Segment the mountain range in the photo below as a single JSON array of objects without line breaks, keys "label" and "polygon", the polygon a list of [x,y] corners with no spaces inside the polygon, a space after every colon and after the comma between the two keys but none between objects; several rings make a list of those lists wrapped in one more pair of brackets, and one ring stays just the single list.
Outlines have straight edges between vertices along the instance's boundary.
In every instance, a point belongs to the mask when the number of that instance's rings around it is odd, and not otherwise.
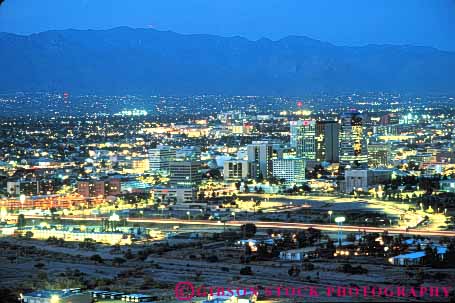
[{"label": "mountain range", "polygon": [[234,95],[303,95],[311,93],[331,93],[373,91],[387,91],[415,93],[455,94],[455,52],[442,51],[435,48],[404,45],[368,45],[360,47],[339,46],[301,36],[291,36],[274,41],[265,38],[254,41],[239,37],[225,37],[197,34],[185,35],[167,31],[121,27],[107,30],[57,30],[28,35],[0,33],[0,92],[67,91],[81,93],[137,93],[165,95],[221,94]]}]

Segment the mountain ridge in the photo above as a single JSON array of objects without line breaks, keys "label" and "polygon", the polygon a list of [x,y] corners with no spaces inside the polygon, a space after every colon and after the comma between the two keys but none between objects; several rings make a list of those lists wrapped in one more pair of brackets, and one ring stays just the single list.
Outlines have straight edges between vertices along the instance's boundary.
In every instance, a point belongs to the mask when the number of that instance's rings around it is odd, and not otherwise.
[{"label": "mountain ridge", "polygon": [[0,92],[31,91],[57,91],[66,90],[83,93],[141,93],[183,95],[198,94],[211,94],[298,95],[317,92],[334,93],[352,91],[394,91],[412,93],[455,93],[455,82],[450,72],[455,69],[455,53],[425,46],[372,44],[364,46],[339,46],[307,37],[291,35],[277,40],[265,39],[251,40],[238,36],[230,37],[202,34],[181,34],[170,31],[160,31],[153,29],[137,29],[126,27],[118,27],[106,30],[54,30],[27,35],[0,33],[0,64],[3,68],[0,74]]}]

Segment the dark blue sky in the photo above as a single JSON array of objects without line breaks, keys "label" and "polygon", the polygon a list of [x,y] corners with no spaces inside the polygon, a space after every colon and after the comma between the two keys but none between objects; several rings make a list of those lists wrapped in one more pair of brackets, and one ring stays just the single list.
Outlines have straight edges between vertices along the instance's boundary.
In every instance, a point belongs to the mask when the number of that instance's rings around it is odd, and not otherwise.
[{"label": "dark blue sky", "polygon": [[264,37],[278,39],[288,35],[303,35],[341,45],[361,45],[374,43],[427,45],[447,50],[455,50],[455,0],[124,0],[6,0],[0,8],[0,31],[25,34],[53,29],[75,28],[80,29],[104,29],[124,25],[134,27],[151,27],[161,30],[170,30],[182,33],[203,33],[230,36],[238,35],[253,39]]}]

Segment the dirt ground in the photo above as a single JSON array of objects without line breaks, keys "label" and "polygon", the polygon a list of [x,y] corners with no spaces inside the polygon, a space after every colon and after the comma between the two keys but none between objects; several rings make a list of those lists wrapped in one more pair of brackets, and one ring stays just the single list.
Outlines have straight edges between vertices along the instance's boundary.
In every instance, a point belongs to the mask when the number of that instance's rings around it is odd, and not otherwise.
[{"label": "dirt ground", "polygon": [[[297,278],[289,276],[288,270],[294,265],[301,269],[302,263],[281,261],[262,261],[240,264],[239,257],[241,253],[240,249],[217,242],[199,244],[195,242],[175,243],[176,247],[172,248],[157,245],[151,246],[123,247],[115,248],[99,245],[93,250],[82,249],[75,243],[65,243],[65,247],[53,246],[43,241],[9,238],[0,238],[0,287],[19,292],[45,288],[86,287],[96,289],[153,294],[159,302],[178,302],[175,298],[175,287],[178,282],[188,281],[197,287],[203,285],[207,287],[252,287],[274,289],[282,287],[281,299],[265,298],[259,302],[432,302],[436,301],[449,302],[448,298],[443,298],[440,290],[440,297],[415,297],[411,295],[407,297],[372,297],[370,292],[367,298],[362,295],[342,297],[327,296],[326,289],[337,286],[352,287],[372,286],[393,288],[398,285],[409,288],[421,285],[455,287],[455,269],[408,268],[389,265],[382,258],[368,257],[353,257],[349,259],[321,259],[310,261],[315,267],[311,270],[302,270]],[[349,263],[355,266],[360,265],[369,271],[364,274],[347,274],[337,270],[343,263]],[[241,275],[240,270],[246,266],[251,266],[252,275]],[[311,287],[317,290],[318,297],[310,297],[307,290]],[[293,288],[304,287],[300,296],[291,294]],[[100,255],[102,263],[93,260],[92,255]],[[140,259],[141,252],[148,248],[148,254]],[[212,256],[212,262],[207,261],[208,256]],[[284,293],[287,286],[289,294]],[[196,298],[192,302],[200,302]]]}]

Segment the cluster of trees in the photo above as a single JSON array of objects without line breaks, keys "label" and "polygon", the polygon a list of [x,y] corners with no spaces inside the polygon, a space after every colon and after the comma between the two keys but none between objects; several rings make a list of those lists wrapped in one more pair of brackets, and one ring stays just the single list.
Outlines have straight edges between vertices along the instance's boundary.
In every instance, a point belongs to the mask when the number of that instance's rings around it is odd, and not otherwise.
[{"label": "cluster of trees", "polygon": [[64,244],[65,242],[63,238],[58,238],[54,236],[50,236],[46,241],[48,244],[53,245],[60,246],[64,246]]},{"label": "cluster of trees", "polygon": [[368,270],[360,265],[356,266],[352,266],[351,264],[347,263],[337,268],[337,271],[350,274],[367,274],[368,272]]},{"label": "cluster of trees", "polygon": [[139,203],[147,203],[151,196],[149,193],[124,193],[118,197],[120,201],[123,201],[128,204],[132,204],[136,206],[136,209]]},{"label": "cluster of trees", "polygon": [[240,269],[240,275],[254,275],[254,273],[251,268],[250,266],[247,266]]},{"label": "cluster of trees", "polygon": [[83,249],[92,250],[96,250],[96,241],[90,238],[85,238],[84,241],[79,243],[79,248]]},{"label": "cluster of trees", "polygon": [[253,237],[256,233],[257,229],[255,224],[251,223],[246,223],[248,224],[241,225],[240,229],[241,235],[245,238],[249,238]]},{"label": "cluster of trees", "polygon": [[447,247],[447,251],[443,258],[441,256],[438,252],[437,248],[430,245],[428,245],[424,248],[425,256],[423,260],[424,265],[435,267],[455,267],[455,240],[452,240]]}]

